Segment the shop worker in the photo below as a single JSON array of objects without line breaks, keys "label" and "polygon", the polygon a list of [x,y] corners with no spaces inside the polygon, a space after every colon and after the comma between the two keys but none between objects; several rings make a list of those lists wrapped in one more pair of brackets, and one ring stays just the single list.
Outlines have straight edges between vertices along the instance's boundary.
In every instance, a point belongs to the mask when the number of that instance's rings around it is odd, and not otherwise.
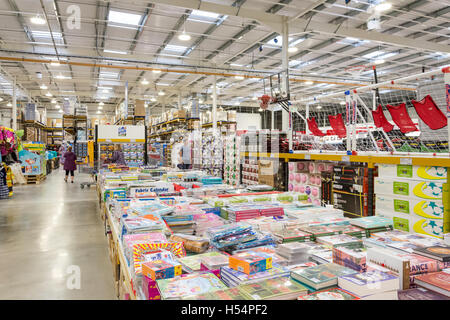
[{"label": "shop worker", "polygon": [[188,140],[187,138],[183,140],[183,144],[180,150],[180,157],[181,161],[180,165],[180,169],[190,169],[191,167],[191,148]]},{"label": "shop worker", "polygon": [[114,147],[114,151],[111,160],[111,162],[116,164],[119,165],[126,165],[124,158],[124,155],[121,148],[121,145],[117,144]]},{"label": "shop worker", "polygon": [[72,148],[70,145],[67,149],[67,152],[64,153],[64,159],[65,181],[66,183],[70,172],[71,178],[71,183],[75,182],[74,181],[74,172],[76,169],[76,162],[77,156],[72,152]]}]

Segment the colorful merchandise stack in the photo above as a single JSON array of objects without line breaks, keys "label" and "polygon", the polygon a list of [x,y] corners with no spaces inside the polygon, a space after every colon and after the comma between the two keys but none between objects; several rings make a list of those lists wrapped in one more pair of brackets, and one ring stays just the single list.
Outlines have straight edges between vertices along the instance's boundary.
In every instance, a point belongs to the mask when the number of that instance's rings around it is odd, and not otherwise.
[{"label": "colorful merchandise stack", "polygon": [[202,140],[202,146],[203,150],[202,153],[202,169],[209,174],[218,177],[223,178],[223,166],[224,158],[223,154],[224,152],[223,145],[223,141],[220,133],[216,132],[215,134],[212,130],[204,133]]},{"label": "colorful merchandise stack", "polygon": [[390,165],[380,164],[378,167],[378,176],[375,180],[376,208],[376,214],[392,218],[394,223],[394,228],[408,232],[424,234],[440,238],[443,238],[443,217],[444,213],[443,196],[443,183],[446,183],[447,175],[447,168],[443,167],[433,167],[405,165]]},{"label": "colorful merchandise stack", "polygon": [[242,169],[242,184],[247,185],[255,185],[259,183],[258,176],[258,162],[256,158],[245,158],[244,160],[243,158]]},{"label": "colorful merchandise stack", "polygon": [[288,190],[297,192],[308,196],[308,202],[312,203],[315,205],[321,205],[321,188],[322,178],[321,176],[322,172],[331,172],[333,168],[333,164],[315,162],[300,161],[302,162],[289,162],[289,179]]},{"label": "colorful merchandise stack", "polygon": [[240,184],[240,137],[235,134],[230,133],[226,135],[224,142],[224,182],[230,185],[236,186]]},{"label": "colorful merchandise stack", "polygon": [[349,217],[362,217],[374,215],[373,179],[377,172],[366,167],[354,166],[335,165],[333,168],[333,193],[334,207],[343,210],[345,215]]},{"label": "colorful merchandise stack", "polygon": [[125,163],[129,166],[140,166],[144,165],[145,161],[145,159],[144,144],[129,144],[127,143],[122,145],[122,150],[124,154]]}]

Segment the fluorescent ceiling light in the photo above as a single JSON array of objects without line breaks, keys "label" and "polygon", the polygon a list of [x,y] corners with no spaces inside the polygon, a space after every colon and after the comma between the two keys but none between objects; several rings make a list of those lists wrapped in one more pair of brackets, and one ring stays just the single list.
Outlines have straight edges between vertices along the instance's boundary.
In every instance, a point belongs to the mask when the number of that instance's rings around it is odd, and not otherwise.
[{"label": "fluorescent ceiling light", "polygon": [[388,10],[392,8],[392,4],[388,2],[383,2],[375,6],[375,11],[381,12],[384,11]]},{"label": "fluorescent ceiling light", "polygon": [[347,103],[343,101],[342,102],[341,100],[340,105],[345,105]]},{"label": "fluorescent ceiling light", "polygon": [[374,51],[374,52],[367,54],[363,56],[364,58],[371,59],[382,55],[386,53],[383,51]]},{"label": "fluorescent ceiling light", "polygon": [[254,97],[253,95],[252,100],[257,100],[258,99],[255,95]]},{"label": "fluorescent ceiling light", "polygon": [[184,46],[172,45],[166,45],[164,49],[164,51],[172,52],[181,53],[185,52],[188,48]]},{"label": "fluorescent ceiling light", "polygon": [[10,102],[8,102],[7,106],[10,107],[12,107],[12,103]]},{"label": "fluorescent ceiling light", "polygon": [[97,114],[101,114],[101,111],[99,110],[98,109]]},{"label": "fluorescent ceiling light", "polygon": [[391,52],[384,54],[376,57],[379,59],[387,59],[391,57],[395,56],[399,54],[398,52]]},{"label": "fluorescent ceiling light", "polygon": [[117,27],[121,27],[121,25],[133,26],[137,27],[142,19],[142,15],[111,10],[110,9],[108,16],[108,25],[114,26]]},{"label": "fluorescent ceiling light", "polygon": [[203,99],[199,99],[199,103],[204,103],[204,100]]},{"label": "fluorescent ceiling light", "polygon": [[161,90],[161,91],[158,92],[158,95],[163,96],[165,95],[165,92]]},{"label": "fluorescent ceiling light", "polygon": [[243,80],[244,78],[244,76],[237,75],[236,74],[235,79],[239,80]]},{"label": "fluorescent ceiling light", "polygon": [[40,89],[45,90],[49,88],[44,84],[43,83],[40,87]]},{"label": "fluorescent ceiling light", "polygon": [[157,100],[157,99],[153,97],[149,100],[152,102],[156,102]]},{"label": "fluorescent ceiling light", "polygon": [[298,51],[298,48],[296,47],[289,47],[288,50],[289,53],[294,53]]},{"label": "fluorescent ceiling light", "polygon": [[375,63],[376,65],[385,63],[385,60],[383,59],[378,59],[374,61],[374,65]]},{"label": "fluorescent ceiling light", "polygon": [[58,109],[60,110],[57,112],[62,113],[63,112],[62,109]]},{"label": "fluorescent ceiling light", "polygon": [[45,96],[50,97],[54,96],[49,92],[48,91],[45,95]]},{"label": "fluorescent ceiling light", "polygon": [[60,62],[58,61],[54,61],[50,63],[51,66],[55,66],[56,67],[60,66]]},{"label": "fluorescent ceiling light", "polygon": [[52,36],[50,35],[53,35],[53,39],[56,41],[61,41],[63,40],[62,33],[58,32],[53,32],[51,33],[47,31],[33,31],[32,29],[31,33],[33,37],[33,38],[42,39],[52,39]]},{"label": "fluorescent ceiling light", "polygon": [[101,102],[100,101],[99,106],[103,106],[104,104],[105,103]]},{"label": "fluorescent ceiling light", "polygon": [[238,101],[236,101],[235,104],[237,106],[241,103]]},{"label": "fluorescent ceiling light", "polygon": [[306,81],[305,80],[304,84],[309,85],[315,84],[314,83],[314,82],[310,80]]},{"label": "fluorescent ceiling light", "polygon": [[318,109],[322,109],[322,106],[319,105],[315,108]]},{"label": "fluorescent ceiling light", "polygon": [[149,83],[149,81],[145,79],[144,78],[141,82],[142,85],[148,85]]},{"label": "fluorescent ceiling light", "polygon": [[0,101],[1,103],[4,99],[0,97]]},{"label": "fluorescent ceiling light", "polygon": [[60,105],[56,105],[55,107],[56,109],[60,109]]},{"label": "fluorescent ceiling light", "polygon": [[191,38],[192,37],[188,34],[184,32],[178,36],[178,39],[182,41],[189,41]]},{"label": "fluorescent ceiling light", "polygon": [[230,63],[230,66],[242,67],[244,65],[234,63]]},{"label": "fluorescent ceiling light", "polygon": [[56,104],[57,103],[56,99],[52,99],[51,102],[52,104]]},{"label": "fluorescent ceiling light", "polygon": [[162,83],[158,83],[155,85],[160,86],[169,86],[172,84]]},{"label": "fluorescent ceiling light", "polygon": [[153,73],[157,74],[161,73],[161,70],[152,70]]},{"label": "fluorescent ceiling light", "polygon": [[38,25],[44,25],[46,22],[46,20],[42,17],[39,15],[37,15],[35,16],[30,19],[31,23]]},{"label": "fluorescent ceiling light", "polygon": [[264,110],[261,108],[259,108],[258,111],[261,112]]},{"label": "fluorescent ceiling light", "polygon": [[101,110],[104,108],[102,106],[98,106],[98,109]]},{"label": "fluorescent ceiling light", "polygon": [[125,55],[129,53],[127,51],[113,50],[108,49],[104,49],[103,52],[106,53],[120,54]]}]

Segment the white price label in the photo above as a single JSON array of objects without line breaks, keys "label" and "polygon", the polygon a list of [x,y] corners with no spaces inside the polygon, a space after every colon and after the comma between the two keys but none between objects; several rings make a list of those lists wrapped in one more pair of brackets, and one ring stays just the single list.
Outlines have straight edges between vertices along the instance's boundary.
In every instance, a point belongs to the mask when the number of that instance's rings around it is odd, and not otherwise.
[{"label": "white price label", "polygon": [[136,139],[130,139],[130,142],[134,143],[135,141],[136,143]]},{"label": "white price label", "polygon": [[106,142],[107,143],[112,143],[111,139],[107,139]]},{"label": "white price label", "polygon": [[304,159],[308,160],[312,159],[311,158],[310,154],[305,154],[305,155]]},{"label": "white price label", "polygon": [[342,156],[342,161],[346,162],[350,162],[350,157],[348,156]]},{"label": "white price label", "polygon": [[400,164],[405,165],[412,165],[412,158],[400,158]]}]

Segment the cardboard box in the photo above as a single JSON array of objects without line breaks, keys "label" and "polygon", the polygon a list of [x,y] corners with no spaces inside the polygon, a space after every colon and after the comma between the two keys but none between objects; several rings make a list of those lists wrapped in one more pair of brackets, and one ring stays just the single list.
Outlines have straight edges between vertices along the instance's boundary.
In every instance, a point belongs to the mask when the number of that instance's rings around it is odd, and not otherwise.
[{"label": "cardboard box", "polygon": [[386,195],[376,194],[376,208],[377,212],[390,213],[396,213],[405,214],[419,218],[439,219],[443,219],[444,213],[444,206],[442,201],[438,200],[424,200],[398,196],[392,195]]},{"label": "cardboard box", "polygon": [[143,100],[135,100],[134,115],[137,116],[145,116],[146,114],[145,101]]},{"label": "cardboard box", "polygon": [[264,271],[272,268],[272,257],[265,257],[259,256],[245,252],[243,252],[229,257],[229,268],[245,273],[249,275]]},{"label": "cardboard box", "polygon": [[275,188],[276,186],[276,182],[275,175],[259,175],[258,178],[258,182],[261,184],[263,184],[271,186]]},{"label": "cardboard box", "polygon": [[182,274],[182,268],[181,264],[175,264],[169,263],[163,260],[158,260],[154,261],[147,262],[142,264],[142,271],[143,275],[149,277],[153,280],[173,278]]},{"label": "cardboard box", "polygon": [[393,220],[394,229],[400,230],[412,233],[422,234],[438,238],[443,238],[443,219],[429,219],[421,217],[411,216],[407,214],[397,213],[389,213],[383,212],[381,213],[377,211],[375,215],[386,217],[394,219]]},{"label": "cardboard box", "polygon": [[407,178],[419,180],[424,180],[428,181],[430,180],[445,181],[447,177],[447,167],[441,167],[431,166],[427,167],[423,166],[401,165],[383,164],[379,164],[378,167],[379,177],[400,178]]},{"label": "cardboard box", "polygon": [[258,163],[258,173],[261,175],[272,175],[278,173],[281,167],[281,165],[279,161],[263,160],[259,160]]},{"label": "cardboard box", "polygon": [[443,184],[442,182],[434,181],[425,181],[409,179],[392,178],[394,179],[376,177],[374,185],[374,194],[397,195],[416,199],[441,200],[443,194],[442,190]]}]

